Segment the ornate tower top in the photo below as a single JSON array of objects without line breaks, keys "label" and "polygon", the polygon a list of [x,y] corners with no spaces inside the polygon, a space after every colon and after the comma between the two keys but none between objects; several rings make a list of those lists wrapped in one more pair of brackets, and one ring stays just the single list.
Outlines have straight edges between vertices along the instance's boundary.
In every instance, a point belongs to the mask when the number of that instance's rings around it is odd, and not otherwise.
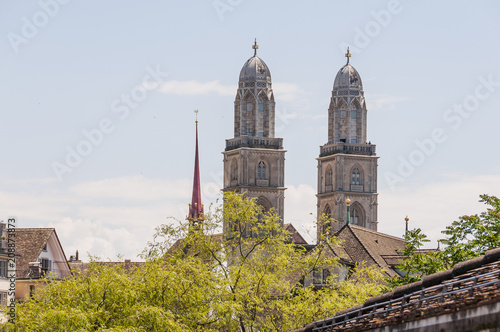
[{"label": "ornate tower top", "polygon": [[[235,117],[234,138],[245,136],[250,137],[259,137],[274,138],[275,128],[275,105],[270,70],[266,64],[257,54],[258,45],[256,39],[252,48],[255,54],[245,62],[240,72],[237,92],[235,100]],[[277,140],[257,142],[252,140],[244,143],[241,141],[229,141],[226,148],[233,148],[242,144],[251,145],[268,145],[273,148],[281,148],[281,141]]]},{"label": "ornate tower top", "polygon": [[[271,83],[271,76],[270,71],[268,67],[262,59],[257,56],[257,50],[259,47],[255,39],[254,45],[252,47],[254,50],[254,56],[247,60],[242,69],[240,73],[239,80],[240,82],[245,81],[245,82],[252,81],[262,81],[266,82]],[[251,86],[248,83],[247,86]]]},{"label": "ornate tower top", "polygon": [[192,202],[189,206],[189,213],[186,219],[190,222],[190,226],[196,226],[200,224],[204,219],[203,205],[201,202],[201,192],[200,181],[199,166],[198,143],[198,122],[197,118],[198,110],[195,110],[196,118],[195,122],[196,124],[196,135],[195,156],[194,177],[193,181]]},{"label": "ornate tower top", "polygon": [[349,62],[351,55],[348,48],[345,56],[347,59],[347,63],[340,69],[335,78],[334,83],[333,90],[346,89],[352,89],[363,90],[361,78],[359,74],[355,68],[351,66]]},{"label": "ornate tower top", "polygon": [[350,63],[351,54],[348,48],[345,54],[347,61],[345,65],[338,71],[335,77],[329,111],[329,118],[328,143],[339,143],[362,144],[366,142],[367,116],[363,87],[361,78],[358,72]]}]

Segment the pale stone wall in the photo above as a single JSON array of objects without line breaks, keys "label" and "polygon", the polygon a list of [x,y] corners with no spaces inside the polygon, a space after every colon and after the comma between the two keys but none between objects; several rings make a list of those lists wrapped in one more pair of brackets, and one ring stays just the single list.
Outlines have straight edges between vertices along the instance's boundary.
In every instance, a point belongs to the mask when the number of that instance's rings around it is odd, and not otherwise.
[{"label": "pale stone wall", "polygon": [[[284,186],[284,168],[285,154],[286,150],[280,149],[272,149],[250,148],[245,147],[223,152],[224,158],[224,191],[234,191],[240,193],[245,193],[250,197],[260,198],[260,202],[266,209],[274,207],[275,213],[280,217],[282,225],[284,218],[284,192],[286,188]],[[258,179],[258,166],[262,161],[266,166],[266,173],[264,179]]]},{"label": "pale stone wall", "polygon": [[[325,211],[328,204],[332,218],[339,220],[331,225],[331,233],[335,232],[346,224],[347,206],[345,201],[348,197],[351,201],[351,212],[356,207],[358,207],[357,211],[360,212],[358,225],[377,231],[377,207],[378,203],[377,184],[377,162],[378,156],[371,156],[348,154],[336,154],[318,158],[318,201],[317,205],[318,211],[318,219]],[[360,172],[360,184],[352,184],[352,179],[351,175],[354,168],[358,168]],[[327,171],[330,166],[333,172],[332,185],[327,185]],[[318,227],[318,237],[322,227]],[[351,222],[355,221],[351,217]]]}]

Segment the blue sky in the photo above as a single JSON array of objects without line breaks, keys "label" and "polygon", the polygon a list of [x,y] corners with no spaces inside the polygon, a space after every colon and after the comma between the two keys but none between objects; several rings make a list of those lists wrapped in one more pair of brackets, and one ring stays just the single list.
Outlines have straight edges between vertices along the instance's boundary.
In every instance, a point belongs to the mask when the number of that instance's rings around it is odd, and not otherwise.
[{"label": "blue sky", "polygon": [[[403,232],[405,215],[410,215],[410,227],[421,227],[435,242],[441,229],[461,215],[481,212],[484,206],[477,202],[481,193],[500,195],[499,155],[497,151],[500,93],[499,3],[492,1],[357,1],[275,2],[239,0],[193,1],[39,1],[3,1],[0,5],[0,98],[1,120],[0,206],[5,218],[15,214],[23,227],[55,227],[68,257],[76,251],[113,259],[119,254],[135,259],[151,238],[157,225],[186,217],[192,182],[194,151],[194,109],[199,109],[200,151],[203,200],[207,206],[219,197],[225,139],[233,137],[233,105],[240,68],[253,53],[251,46],[256,37],[260,46],[258,54],[271,69],[277,109],[276,132],[287,150],[285,176],[286,187],[285,218],[304,233],[314,233],[316,162],[320,146],[327,141],[327,110],[335,73],[345,64],[345,45],[351,45],[351,63],[362,76],[368,110],[368,139],[377,146],[379,158],[379,230],[399,237]],[[314,237],[305,235],[307,240],[314,243]]]}]

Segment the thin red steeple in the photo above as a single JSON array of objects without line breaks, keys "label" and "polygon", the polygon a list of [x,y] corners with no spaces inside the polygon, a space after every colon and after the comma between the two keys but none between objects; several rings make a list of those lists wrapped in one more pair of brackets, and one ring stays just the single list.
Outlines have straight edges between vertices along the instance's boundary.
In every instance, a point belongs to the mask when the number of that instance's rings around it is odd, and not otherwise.
[{"label": "thin red steeple", "polygon": [[194,177],[193,181],[192,202],[189,206],[189,213],[186,220],[190,221],[191,227],[201,223],[204,219],[203,210],[203,205],[201,202],[201,193],[200,180],[199,167],[198,144],[198,125],[197,116],[198,110],[195,110],[196,118],[196,137],[195,158]]}]

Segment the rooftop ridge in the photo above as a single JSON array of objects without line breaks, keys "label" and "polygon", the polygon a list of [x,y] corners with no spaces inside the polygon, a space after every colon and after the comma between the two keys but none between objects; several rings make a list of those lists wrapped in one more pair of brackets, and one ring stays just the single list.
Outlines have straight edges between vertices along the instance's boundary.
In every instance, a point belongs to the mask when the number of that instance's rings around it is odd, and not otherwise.
[{"label": "rooftop ridge", "polygon": [[[381,267],[387,264],[381,264],[381,262],[375,258],[374,254],[369,250],[354,231],[353,232],[352,226],[354,226],[357,228],[363,228],[353,225],[349,225],[351,224],[345,226],[351,231],[353,235],[360,244],[366,251],[371,258]],[[377,231],[376,233],[378,233]]]},{"label": "rooftop ridge", "polygon": [[354,227],[354,229],[355,229],[371,233],[383,236],[384,237],[391,238],[396,240],[405,241],[404,239],[399,237],[376,231],[363,227],[355,225],[350,224],[349,226]]}]

